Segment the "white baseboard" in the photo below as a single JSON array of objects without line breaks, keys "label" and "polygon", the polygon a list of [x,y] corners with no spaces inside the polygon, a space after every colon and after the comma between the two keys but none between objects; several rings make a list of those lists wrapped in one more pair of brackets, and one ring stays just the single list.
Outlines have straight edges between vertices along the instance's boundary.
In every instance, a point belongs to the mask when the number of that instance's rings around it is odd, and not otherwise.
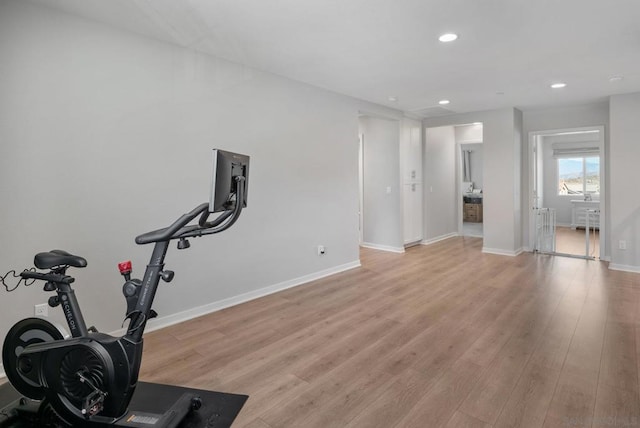
[{"label": "white baseboard", "polygon": [[448,234],[443,235],[433,238],[426,239],[421,241],[422,246],[423,245],[430,245],[435,243],[441,241],[454,237],[459,236],[457,232],[453,232]]},{"label": "white baseboard", "polygon": [[364,242],[359,245],[362,247],[368,248],[385,251],[397,253],[404,253],[406,248],[402,247],[396,247],[370,243]]},{"label": "white baseboard", "polygon": [[150,332],[217,311],[229,307],[262,297],[307,283],[316,280],[361,266],[360,259],[355,261],[323,270],[286,281],[232,297],[197,307],[174,314],[154,319],[147,324],[145,331]]},{"label": "white baseboard", "polygon": [[499,255],[509,256],[513,257],[517,256],[523,252],[523,248],[522,247],[516,250],[507,250],[491,248],[483,247],[481,252],[485,253]]},{"label": "white baseboard", "polygon": [[629,272],[636,273],[640,273],[640,266],[622,265],[621,264],[609,263],[608,268],[608,269],[613,270]]},{"label": "white baseboard", "polygon": [[[352,262],[330,268],[290,280],[218,301],[187,310],[174,314],[154,319],[148,322],[145,332],[150,332],[217,311],[229,307],[262,297],[307,283],[322,278],[361,266],[360,259]],[[120,329],[109,333],[114,336],[119,336],[125,334],[125,329]],[[0,365],[0,378],[6,377],[1,363]]]}]

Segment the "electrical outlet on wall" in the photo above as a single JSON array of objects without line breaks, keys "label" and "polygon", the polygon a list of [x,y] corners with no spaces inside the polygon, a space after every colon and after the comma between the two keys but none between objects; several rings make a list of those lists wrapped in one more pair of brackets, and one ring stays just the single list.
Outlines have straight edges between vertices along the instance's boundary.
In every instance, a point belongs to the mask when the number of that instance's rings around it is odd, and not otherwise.
[{"label": "electrical outlet on wall", "polygon": [[627,249],[627,245],[625,244],[627,244],[625,240],[620,240],[619,243],[619,249],[621,250],[625,250]]},{"label": "electrical outlet on wall", "polygon": [[317,252],[319,256],[322,256],[326,254],[326,250],[324,246],[322,245],[318,245],[317,250]]},{"label": "electrical outlet on wall", "polygon": [[44,317],[48,316],[48,304],[38,304],[40,305],[35,305],[34,310],[34,315],[37,317]]}]

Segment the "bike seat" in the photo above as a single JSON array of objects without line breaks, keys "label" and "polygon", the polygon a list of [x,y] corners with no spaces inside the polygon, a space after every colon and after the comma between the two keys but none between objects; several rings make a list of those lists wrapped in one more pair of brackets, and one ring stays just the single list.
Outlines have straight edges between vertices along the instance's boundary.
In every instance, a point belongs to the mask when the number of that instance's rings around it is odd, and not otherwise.
[{"label": "bike seat", "polygon": [[63,250],[50,250],[52,251],[39,253],[34,257],[34,265],[40,269],[48,269],[53,267],[66,265],[79,268],[87,267],[87,260],[81,257],[73,255]]}]

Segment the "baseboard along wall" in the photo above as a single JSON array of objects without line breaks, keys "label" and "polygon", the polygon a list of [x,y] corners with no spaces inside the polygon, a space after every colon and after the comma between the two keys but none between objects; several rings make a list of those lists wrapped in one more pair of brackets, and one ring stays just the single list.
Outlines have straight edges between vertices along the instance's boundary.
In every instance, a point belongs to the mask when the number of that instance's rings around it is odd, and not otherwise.
[{"label": "baseboard along wall", "polygon": [[514,257],[517,256],[523,252],[524,248],[522,247],[516,250],[507,250],[491,248],[483,247],[482,250],[483,253],[508,256]]},{"label": "baseboard along wall", "polygon": [[433,238],[426,239],[421,241],[422,246],[423,245],[430,245],[444,240],[453,237],[459,236],[458,233],[453,232],[448,234],[443,235]]},{"label": "baseboard along wall", "polygon": [[608,268],[608,269],[613,270],[629,272],[634,273],[640,273],[640,266],[625,265],[613,263],[609,263]]},{"label": "baseboard along wall", "polygon": [[[359,259],[351,262],[306,275],[276,284],[204,305],[166,316],[157,318],[149,321],[145,331],[150,332],[157,330],[230,307],[301,285],[332,275],[362,266]],[[125,329],[120,329],[109,333],[114,336],[120,336],[125,333]],[[2,364],[0,364],[0,378],[6,377]]]},{"label": "baseboard along wall", "polygon": [[402,247],[397,247],[377,244],[364,242],[359,245],[362,247],[391,252],[398,253],[404,253],[406,248]]}]

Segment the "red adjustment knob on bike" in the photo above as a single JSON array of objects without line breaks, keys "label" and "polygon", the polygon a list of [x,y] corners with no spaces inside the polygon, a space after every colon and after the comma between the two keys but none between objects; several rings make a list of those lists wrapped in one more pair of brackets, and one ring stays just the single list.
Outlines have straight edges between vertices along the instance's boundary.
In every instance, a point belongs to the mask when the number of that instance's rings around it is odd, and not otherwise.
[{"label": "red adjustment knob on bike", "polygon": [[131,273],[132,269],[132,264],[130,260],[129,261],[125,261],[118,264],[118,268],[121,274],[123,275],[127,275]]}]

